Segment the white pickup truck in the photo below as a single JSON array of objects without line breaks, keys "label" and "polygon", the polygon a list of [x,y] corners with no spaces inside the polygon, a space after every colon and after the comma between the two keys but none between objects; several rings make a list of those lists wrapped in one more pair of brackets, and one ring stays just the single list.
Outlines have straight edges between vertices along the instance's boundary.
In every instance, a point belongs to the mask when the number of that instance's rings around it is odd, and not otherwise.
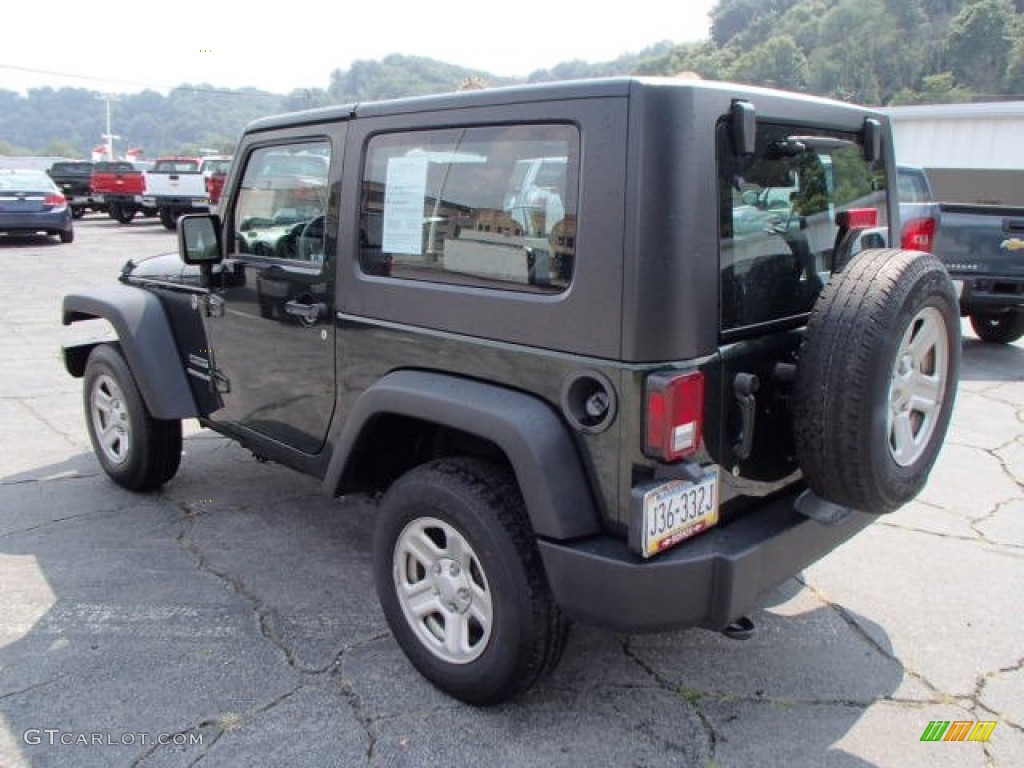
[{"label": "white pickup truck", "polygon": [[152,169],[146,173],[146,191],[142,201],[145,206],[157,209],[162,224],[169,229],[175,229],[177,218],[185,213],[208,211],[212,206],[206,180],[216,172],[226,171],[231,162],[231,156],[208,156],[204,157],[166,157],[158,159]]}]

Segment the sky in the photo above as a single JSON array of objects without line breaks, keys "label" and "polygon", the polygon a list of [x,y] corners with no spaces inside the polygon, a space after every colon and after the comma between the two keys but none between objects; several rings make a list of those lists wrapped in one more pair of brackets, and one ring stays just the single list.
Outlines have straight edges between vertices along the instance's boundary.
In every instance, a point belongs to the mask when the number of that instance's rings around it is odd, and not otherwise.
[{"label": "sky", "polygon": [[130,93],[149,88],[163,92],[182,83],[204,83],[220,88],[252,87],[283,94],[297,88],[327,88],[333,69],[348,69],[353,60],[379,59],[393,53],[430,58],[503,76],[519,76],[569,60],[607,61],[667,39],[677,43],[708,38],[708,12],[716,0],[629,0],[613,12],[598,9],[598,4],[552,0],[518,0],[508,3],[435,3],[407,0],[379,0],[375,2],[252,2],[177,0],[171,3],[89,3],[77,0],[3,0],[0,52],[0,88],[19,92],[38,87],[77,87],[112,93]]}]

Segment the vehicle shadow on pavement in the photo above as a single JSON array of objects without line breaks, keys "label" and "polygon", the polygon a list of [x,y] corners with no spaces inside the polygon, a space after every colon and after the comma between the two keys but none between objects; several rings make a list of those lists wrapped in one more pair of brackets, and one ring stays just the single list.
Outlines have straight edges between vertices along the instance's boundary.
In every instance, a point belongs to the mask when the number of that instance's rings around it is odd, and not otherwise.
[{"label": "vehicle shadow on pavement", "polygon": [[[584,766],[588,765],[763,765],[766,753],[777,764],[855,766],[870,764],[842,751],[842,740],[874,704],[891,699],[906,681],[882,627],[825,600],[794,580],[774,592],[752,616],[759,629],[744,643],[702,630],[629,637],[575,625],[563,661],[552,677],[512,703],[489,709],[470,708],[435,690],[413,669],[389,634],[373,588],[370,562],[373,503],[361,498],[334,500],[320,495],[316,481],[277,466],[259,463],[237,445],[206,431],[187,437],[181,473],[158,494],[125,493],[102,475],[90,453],[0,479],[0,508],[11,511],[0,531],[0,577],[6,616],[0,627],[0,765],[186,764],[205,756],[211,764]],[[31,729],[110,734],[108,742],[85,747],[32,742]],[[141,743],[161,732],[203,741],[192,745]]]},{"label": "vehicle shadow on pavement", "polygon": [[964,337],[962,348],[961,381],[1021,381],[1024,377],[1024,348],[1018,345],[1010,344],[1005,345],[986,343],[974,338]]},{"label": "vehicle shadow on pavement", "polygon": [[54,236],[36,235],[2,235],[0,238],[0,247],[45,247],[58,246],[63,244]]}]

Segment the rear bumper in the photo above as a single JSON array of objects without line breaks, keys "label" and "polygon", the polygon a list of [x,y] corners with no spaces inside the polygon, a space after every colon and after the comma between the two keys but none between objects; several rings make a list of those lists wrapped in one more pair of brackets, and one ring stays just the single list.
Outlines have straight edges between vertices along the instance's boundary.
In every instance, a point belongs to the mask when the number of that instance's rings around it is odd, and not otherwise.
[{"label": "rear bumper", "polygon": [[962,291],[960,295],[960,311],[965,315],[980,311],[995,311],[1015,307],[1024,308],[1024,276],[963,275],[959,274],[951,274],[951,279],[962,283]]},{"label": "rear bumper", "polygon": [[126,205],[143,206],[143,200],[141,195],[137,195],[114,193],[106,193],[102,196],[105,204],[112,205]]},{"label": "rear bumper", "polygon": [[142,199],[146,205],[160,209],[165,209],[177,212],[198,211],[204,211],[208,209],[211,203],[209,199],[205,197],[177,196],[157,196],[151,197],[147,196]]},{"label": "rear bumper", "polygon": [[629,550],[624,542],[607,537],[569,543],[540,540],[540,552],[555,599],[567,616],[582,622],[624,632],[648,632],[697,626],[720,630],[752,609],[762,593],[800,572],[870,524],[876,518],[853,510],[837,523],[826,525],[801,515],[793,507],[800,493],[791,493],[770,502],[731,524],[709,530],[661,555],[645,561]]},{"label": "rear bumper", "polygon": [[65,192],[65,196],[69,204],[75,207],[95,206],[102,205],[104,201],[101,196],[94,196],[90,194],[74,194],[70,195]]},{"label": "rear bumper", "polygon": [[0,213],[0,231],[30,233],[42,231],[53,232],[66,231],[72,229],[72,221],[71,210],[68,206],[62,210],[55,212],[25,213]]}]

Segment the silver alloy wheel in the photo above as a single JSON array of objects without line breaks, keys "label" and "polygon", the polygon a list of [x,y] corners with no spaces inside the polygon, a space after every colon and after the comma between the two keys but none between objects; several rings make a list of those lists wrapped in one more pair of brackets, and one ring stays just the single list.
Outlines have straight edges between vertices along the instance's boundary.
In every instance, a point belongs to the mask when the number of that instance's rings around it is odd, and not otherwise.
[{"label": "silver alloy wheel", "polygon": [[455,664],[466,664],[478,658],[487,647],[493,623],[493,604],[488,582],[479,559],[468,541],[452,526],[436,518],[425,517],[415,519],[405,526],[395,544],[393,556],[393,575],[396,592],[404,617],[423,645],[443,661]]},{"label": "silver alloy wheel", "polygon": [[943,314],[935,307],[924,307],[913,319],[904,333],[894,362],[889,394],[887,431],[892,458],[899,466],[910,466],[922,456],[929,445],[939,419],[949,378],[950,352],[948,345],[949,334]]},{"label": "silver alloy wheel", "polygon": [[108,374],[101,374],[94,380],[90,394],[90,416],[99,446],[107,460],[112,464],[119,465],[127,461],[130,455],[132,438],[131,424],[123,392],[116,380]]}]

